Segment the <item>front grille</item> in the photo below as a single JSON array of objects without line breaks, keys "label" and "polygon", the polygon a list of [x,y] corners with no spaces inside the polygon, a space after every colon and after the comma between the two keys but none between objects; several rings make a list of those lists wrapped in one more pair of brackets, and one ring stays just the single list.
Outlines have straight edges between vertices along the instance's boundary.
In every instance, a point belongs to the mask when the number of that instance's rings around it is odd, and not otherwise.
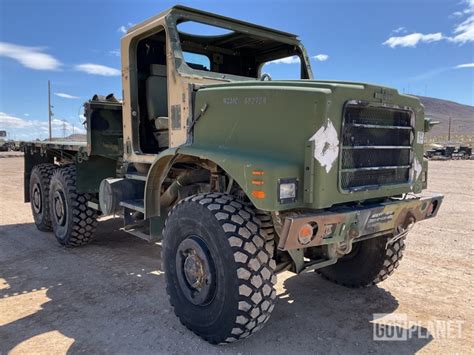
[{"label": "front grille", "polygon": [[409,183],[412,156],[413,128],[414,123],[412,111],[403,109],[387,107],[376,107],[352,101],[345,105],[343,121],[342,138],[342,155],[340,175],[340,183],[343,190],[361,190],[393,184]]}]

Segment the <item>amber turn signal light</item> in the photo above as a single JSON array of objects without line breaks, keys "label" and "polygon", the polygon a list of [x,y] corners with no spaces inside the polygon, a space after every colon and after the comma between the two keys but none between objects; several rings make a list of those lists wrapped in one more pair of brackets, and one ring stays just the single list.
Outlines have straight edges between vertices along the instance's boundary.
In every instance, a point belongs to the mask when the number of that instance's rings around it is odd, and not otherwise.
[{"label": "amber turn signal light", "polygon": [[301,245],[305,245],[311,242],[317,231],[317,224],[313,223],[309,223],[302,225],[298,232],[298,240]]},{"label": "amber turn signal light", "polygon": [[259,190],[255,190],[253,191],[252,192],[252,196],[258,199],[264,199],[265,197],[266,196],[264,191]]}]

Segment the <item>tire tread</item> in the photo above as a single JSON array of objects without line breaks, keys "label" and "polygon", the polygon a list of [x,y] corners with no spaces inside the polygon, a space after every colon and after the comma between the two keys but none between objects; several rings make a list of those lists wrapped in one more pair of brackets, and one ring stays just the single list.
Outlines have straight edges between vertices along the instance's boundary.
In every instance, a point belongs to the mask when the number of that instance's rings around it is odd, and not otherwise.
[{"label": "tire tread", "polygon": [[58,169],[57,165],[49,163],[45,163],[34,166],[31,173],[32,174],[37,170],[43,190],[43,193],[45,201],[43,201],[43,210],[44,215],[43,220],[39,223],[35,223],[37,227],[40,231],[48,232],[52,231],[52,225],[50,211],[49,199],[49,195],[50,181],[53,175],[54,171]]},{"label": "tire tread", "polygon": [[[93,240],[94,234],[97,224],[97,219],[98,215],[97,211],[87,206],[87,202],[91,199],[91,195],[87,193],[78,193],[76,187],[76,165],[67,165],[55,171],[54,177],[63,180],[66,194],[70,197],[72,215],[73,215],[71,232],[67,238],[62,239],[57,237],[57,240],[63,245],[67,247],[75,247],[82,246],[89,243]],[[50,203],[52,200],[50,197]]]},{"label": "tire tread", "polygon": [[[405,249],[405,236],[391,243],[387,243],[387,239],[392,236],[378,237],[378,243],[386,243],[385,252],[380,255],[379,263],[375,266],[376,268],[373,273],[361,279],[349,281],[340,279],[333,272],[326,272],[325,268],[316,270],[324,279],[351,288],[359,288],[372,286],[385,280],[394,273],[394,272],[398,267],[403,257],[403,253]],[[348,272],[352,272],[349,269]]]}]

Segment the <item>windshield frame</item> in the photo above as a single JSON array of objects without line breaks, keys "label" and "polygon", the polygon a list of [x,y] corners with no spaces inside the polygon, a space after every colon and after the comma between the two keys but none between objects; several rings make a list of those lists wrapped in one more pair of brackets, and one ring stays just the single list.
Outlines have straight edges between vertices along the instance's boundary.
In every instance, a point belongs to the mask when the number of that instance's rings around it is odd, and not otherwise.
[{"label": "windshield frame", "polygon": [[[170,13],[166,18],[170,43],[173,53],[175,67],[178,74],[183,76],[192,77],[197,77],[226,82],[233,81],[251,81],[260,80],[258,78],[228,74],[202,70],[191,68],[184,59],[183,51],[181,47],[180,33],[187,33],[178,31],[178,24],[187,21],[191,21],[232,31],[261,37],[294,46],[296,55],[300,57],[300,77],[306,79],[313,79],[309,57],[304,47],[297,37],[294,37],[280,33],[268,31],[243,24],[229,22],[224,19],[209,17],[204,15],[188,13]],[[288,57],[286,55],[281,58]]]}]

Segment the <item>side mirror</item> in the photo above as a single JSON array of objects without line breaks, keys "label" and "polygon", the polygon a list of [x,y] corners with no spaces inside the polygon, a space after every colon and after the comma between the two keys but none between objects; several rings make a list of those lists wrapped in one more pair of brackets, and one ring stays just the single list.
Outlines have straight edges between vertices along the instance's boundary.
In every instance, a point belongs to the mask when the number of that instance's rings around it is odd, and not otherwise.
[{"label": "side mirror", "polygon": [[440,124],[440,122],[438,121],[434,121],[433,119],[429,118],[425,118],[424,123],[424,130],[425,132],[429,132],[434,126]]}]

